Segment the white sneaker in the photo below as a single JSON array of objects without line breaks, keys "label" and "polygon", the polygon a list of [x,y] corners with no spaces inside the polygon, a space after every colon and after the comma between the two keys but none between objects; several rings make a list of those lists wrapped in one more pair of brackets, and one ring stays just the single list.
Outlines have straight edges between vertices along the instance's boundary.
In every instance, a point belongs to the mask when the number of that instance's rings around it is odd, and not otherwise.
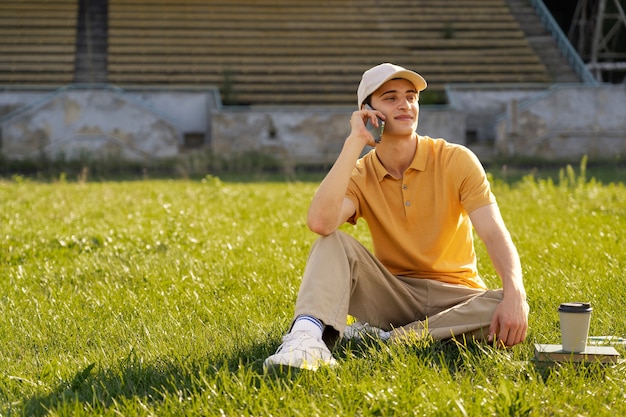
[{"label": "white sneaker", "polygon": [[367,339],[379,339],[385,341],[390,338],[390,332],[385,331],[379,328],[366,323],[356,322],[352,324],[347,326],[344,331],[343,338],[351,340],[359,341]]},{"label": "white sneaker", "polygon": [[315,371],[321,366],[336,366],[337,364],[326,344],[321,340],[315,338],[304,332],[298,331],[299,332],[289,333],[283,337],[283,342],[280,346],[275,354],[267,358],[264,362],[264,369],[287,367],[297,368]]}]

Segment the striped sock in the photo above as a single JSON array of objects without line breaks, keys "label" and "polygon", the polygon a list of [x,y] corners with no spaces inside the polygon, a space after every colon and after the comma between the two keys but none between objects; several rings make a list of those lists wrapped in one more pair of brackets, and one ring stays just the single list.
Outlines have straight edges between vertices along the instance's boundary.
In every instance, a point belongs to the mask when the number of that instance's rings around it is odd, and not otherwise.
[{"label": "striped sock", "polygon": [[301,331],[305,332],[317,339],[321,339],[324,328],[324,324],[318,319],[312,316],[308,315],[301,315],[296,318],[290,332],[291,333]]}]

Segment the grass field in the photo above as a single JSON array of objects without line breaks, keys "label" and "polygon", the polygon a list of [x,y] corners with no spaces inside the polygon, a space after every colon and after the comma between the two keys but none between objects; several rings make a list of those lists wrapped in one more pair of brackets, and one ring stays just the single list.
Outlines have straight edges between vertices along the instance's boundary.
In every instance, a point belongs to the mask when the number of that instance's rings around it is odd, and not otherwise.
[{"label": "grass field", "polygon": [[[528,177],[511,185],[496,180],[493,188],[522,259],[531,312],[528,341],[507,351],[483,345],[423,340],[395,346],[376,341],[340,345],[335,353],[341,365],[336,369],[278,375],[263,374],[262,360],[277,348],[289,322],[307,253],[315,237],[305,226],[305,213],[316,183],[229,183],[210,176],[201,181],[69,182],[39,183],[18,177],[0,182],[0,415],[106,415],[110,416],[253,415],[314,416],[318,415],[539,416],[626,416],[626,364],[576,366],[569,363],[547,368],[532,361],[535,343],[560,343],[557,307],[563,301],[590,301],[594,307],[590,334],[626,336],[626,252],[626,187],[621,183],[602,184],[568,168],[556,182]],[[477,244],[480,271],[491,287],[499,284],[482,244]],[[344,229],[369,244],[367,228],[361,224]],[[624,358],[626,348],[615,346]]]}]

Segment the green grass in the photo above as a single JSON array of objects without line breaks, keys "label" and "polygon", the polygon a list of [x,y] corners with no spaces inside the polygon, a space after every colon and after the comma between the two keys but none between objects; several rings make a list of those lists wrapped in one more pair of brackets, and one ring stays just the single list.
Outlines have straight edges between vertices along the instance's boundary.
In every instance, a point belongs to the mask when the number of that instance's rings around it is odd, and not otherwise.
[{"label": "green grass", "polygon": [[[556,180],[529,177],[511,185],[496,179],[493,187],[522,259],[531,312],[528,341],[507,351],[482,345],[423,340],[396,346],[377,342],[340,345],[335,353],[341,365],[336,369],[278,375],[262,373],[262,360],[276,349],[290,321],[302,271],[314,236],[305,226],[305,214],[316,183],[227,183],[211,177],[201,180],[76,183],[38,183],[18,177],[0,182],[0,415],[160,415],[424,415],[435,416],[492,415],[560,415],[609,416],[626,414],[626,364],[582,367],[566,364],[547,369],[532,362],[534,343],[559,343],[558,304],[565,301],[591,301],[594,307],[590,334],[626,336],[624,272],[626,268],[626,189],[622,183],[603,184],[567,168]],[[479,269],[490,286],[498,286],[498,280],[482,245],[478,243]],[[343,228],[369,244],[367,229],[363,223]]]}]

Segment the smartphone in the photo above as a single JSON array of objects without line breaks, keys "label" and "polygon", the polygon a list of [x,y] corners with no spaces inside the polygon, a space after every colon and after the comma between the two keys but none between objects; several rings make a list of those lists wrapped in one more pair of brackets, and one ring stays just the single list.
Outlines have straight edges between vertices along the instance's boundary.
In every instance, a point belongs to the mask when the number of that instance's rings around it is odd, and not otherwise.
[{"label": "smartphone", "polygon": [[[380,143],[382,136],[384,131],[385,123],[381,118],[377,116],[378,122],[378,127],[374,126],[368,118],[366,123],[366,127],[370,132],[373,136],[376,143]],[[369,105],[365,103],[365,108],[369,110],[375,110]]]}]

